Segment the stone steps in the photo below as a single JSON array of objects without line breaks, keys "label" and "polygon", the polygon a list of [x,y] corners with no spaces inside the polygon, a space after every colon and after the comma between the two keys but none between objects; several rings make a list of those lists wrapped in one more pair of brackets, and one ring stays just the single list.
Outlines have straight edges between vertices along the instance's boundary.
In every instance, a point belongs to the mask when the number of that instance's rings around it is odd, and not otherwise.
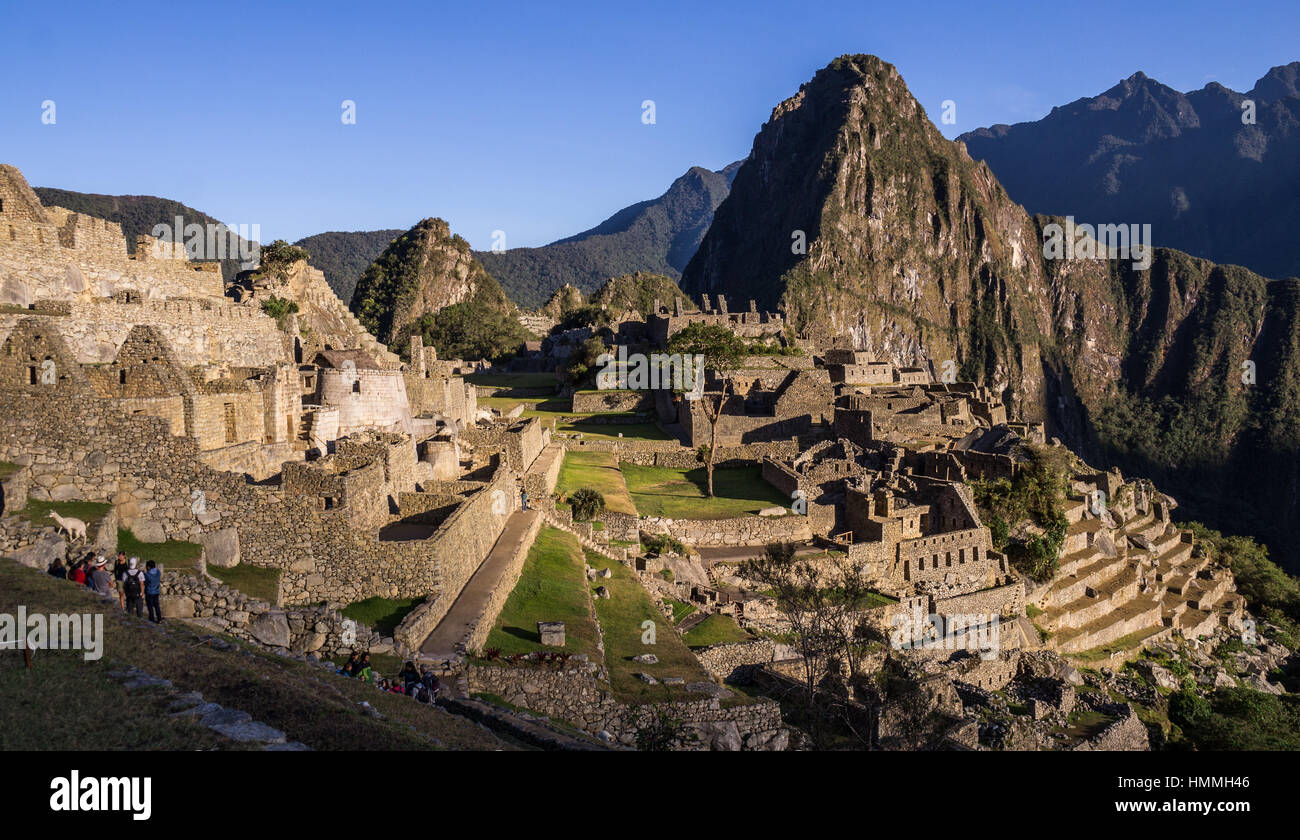
[{"label": "stone steps", "polygon": [[1054,583],[1048,595],[1048,605],[1060,606],[1083,597],[1086,589],[1100,587],[1110,580],[1123,574],[1130,565],[1128,559],[1119,557],[1111,558],[1101,558],[1077,570],[1077,573]]},{"label": "stone steps", "polygon": [[1219,617],[1213,613],[1204,610],[1188,608],[1174,619],[1173,626],[1189,639],[1195,639],[1203,635],[1210,635],[1217,629],[1220,623]]},{"label": "stone steps", "polygon": [[1039,620],[1045,628],[1054,632],[1061,630],[1076,629],[1100,618],[1135,599],[1139,593],[1139,584],[1137,580],[1129,580],[1115,585],[1111,591],[1106,592],[1100,591],[1094,596],[1084,596],[1064,605],[1054,614],[1049,613]]},{"label": "stone steps", "polygon": [[1160,602],[1148,596],[1140,596],[1101,617],[1082,626],[1061,631],[1053,641],[1059,651],[1066,653],[1077,653],[1111,643],[1125,636],[1147,629],[1157,630],[1163,627]]},{"label": "stone steps", "polygon": [[1079,551],[1064,555],[1058,562],[1058,576],[1073,576],[1080,569],[1105,557],[1096,547],[1089,547]]}]

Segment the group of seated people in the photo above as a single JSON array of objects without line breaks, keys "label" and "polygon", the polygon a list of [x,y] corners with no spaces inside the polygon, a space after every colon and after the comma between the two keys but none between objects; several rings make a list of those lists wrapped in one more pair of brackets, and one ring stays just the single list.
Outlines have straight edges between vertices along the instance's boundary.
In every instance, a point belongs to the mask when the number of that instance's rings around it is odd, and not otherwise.
[{"label": "group of seated people", "polygon": [[440,682],[429,666],[424,664],[419,670],[409,659],[397,676],[390,680],[375,673],[371,664],[369,652],[359,654],[354,652],[343,666],[337,669],[337,674],[359,679],[373,684],[382,691],[416,697],[424,702],[431,702],[440,687]]}]

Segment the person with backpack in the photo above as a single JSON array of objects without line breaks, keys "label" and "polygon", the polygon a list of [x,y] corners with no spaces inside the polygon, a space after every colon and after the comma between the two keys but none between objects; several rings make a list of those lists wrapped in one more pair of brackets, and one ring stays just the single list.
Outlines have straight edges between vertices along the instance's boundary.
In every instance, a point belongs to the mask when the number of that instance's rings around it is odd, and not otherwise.
[{"label": "person with backpack", "polygon": [[137,568],[139,558],[131,557],[128,562],[127,569],[122,575],[119,581],[123,606],[128,615],[134,613],[136,617],[143,617],[144,585],[145,578],[143,572]]},{"label": "person with backpack", "polygon": [[146,571],[144,577],[145,597],[150,621],[161,624],[163,620],[161,613],[160,605],[161,571],[152,559],[146,563]]}]

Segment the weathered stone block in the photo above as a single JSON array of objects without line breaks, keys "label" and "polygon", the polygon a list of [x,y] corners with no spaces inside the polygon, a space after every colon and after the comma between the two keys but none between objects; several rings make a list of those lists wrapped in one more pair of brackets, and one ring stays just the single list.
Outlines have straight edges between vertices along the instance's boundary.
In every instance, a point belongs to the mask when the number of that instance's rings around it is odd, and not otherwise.
[{"label": "weathered stone block", "polygon": [[176,595],[162,595],[160,599],[160,608],[164,618],[178,618],[182,619],[195,617],[195,602],[188,597]]},{"label": "weathered stone block", "polygon": [[289,647],[291,640],[290,632],[286,616],[281,612],[269,612],[263,614],[253,621],[249,628],[250,632],[260,643],[272,647]]},{"label": "weathered stone block", "polygon": [[241,560],[240,544],[237,529],[233,527],[229,527],[202,535],[199,540],[204,549],[205,560],[207,564],[223,568],[228,568],[238,565]]},{"label": "weathered stone block", "polygon": [[565,625],[563,622],[538,622],[538,631],[543,645],[561,647],[566,644]]}]

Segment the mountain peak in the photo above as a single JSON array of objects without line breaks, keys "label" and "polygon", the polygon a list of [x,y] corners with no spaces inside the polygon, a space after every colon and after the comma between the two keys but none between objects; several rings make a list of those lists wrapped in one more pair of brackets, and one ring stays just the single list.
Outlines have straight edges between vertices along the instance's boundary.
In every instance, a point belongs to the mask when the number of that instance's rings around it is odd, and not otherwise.
[{"label": "mountain peak", "polygon": [[1266,101],[1272,101],[1283,98],[1300,96],[1300,61],[1271,68],[1265,75],[1258,80],[1249,95],[1255,98]]}]

